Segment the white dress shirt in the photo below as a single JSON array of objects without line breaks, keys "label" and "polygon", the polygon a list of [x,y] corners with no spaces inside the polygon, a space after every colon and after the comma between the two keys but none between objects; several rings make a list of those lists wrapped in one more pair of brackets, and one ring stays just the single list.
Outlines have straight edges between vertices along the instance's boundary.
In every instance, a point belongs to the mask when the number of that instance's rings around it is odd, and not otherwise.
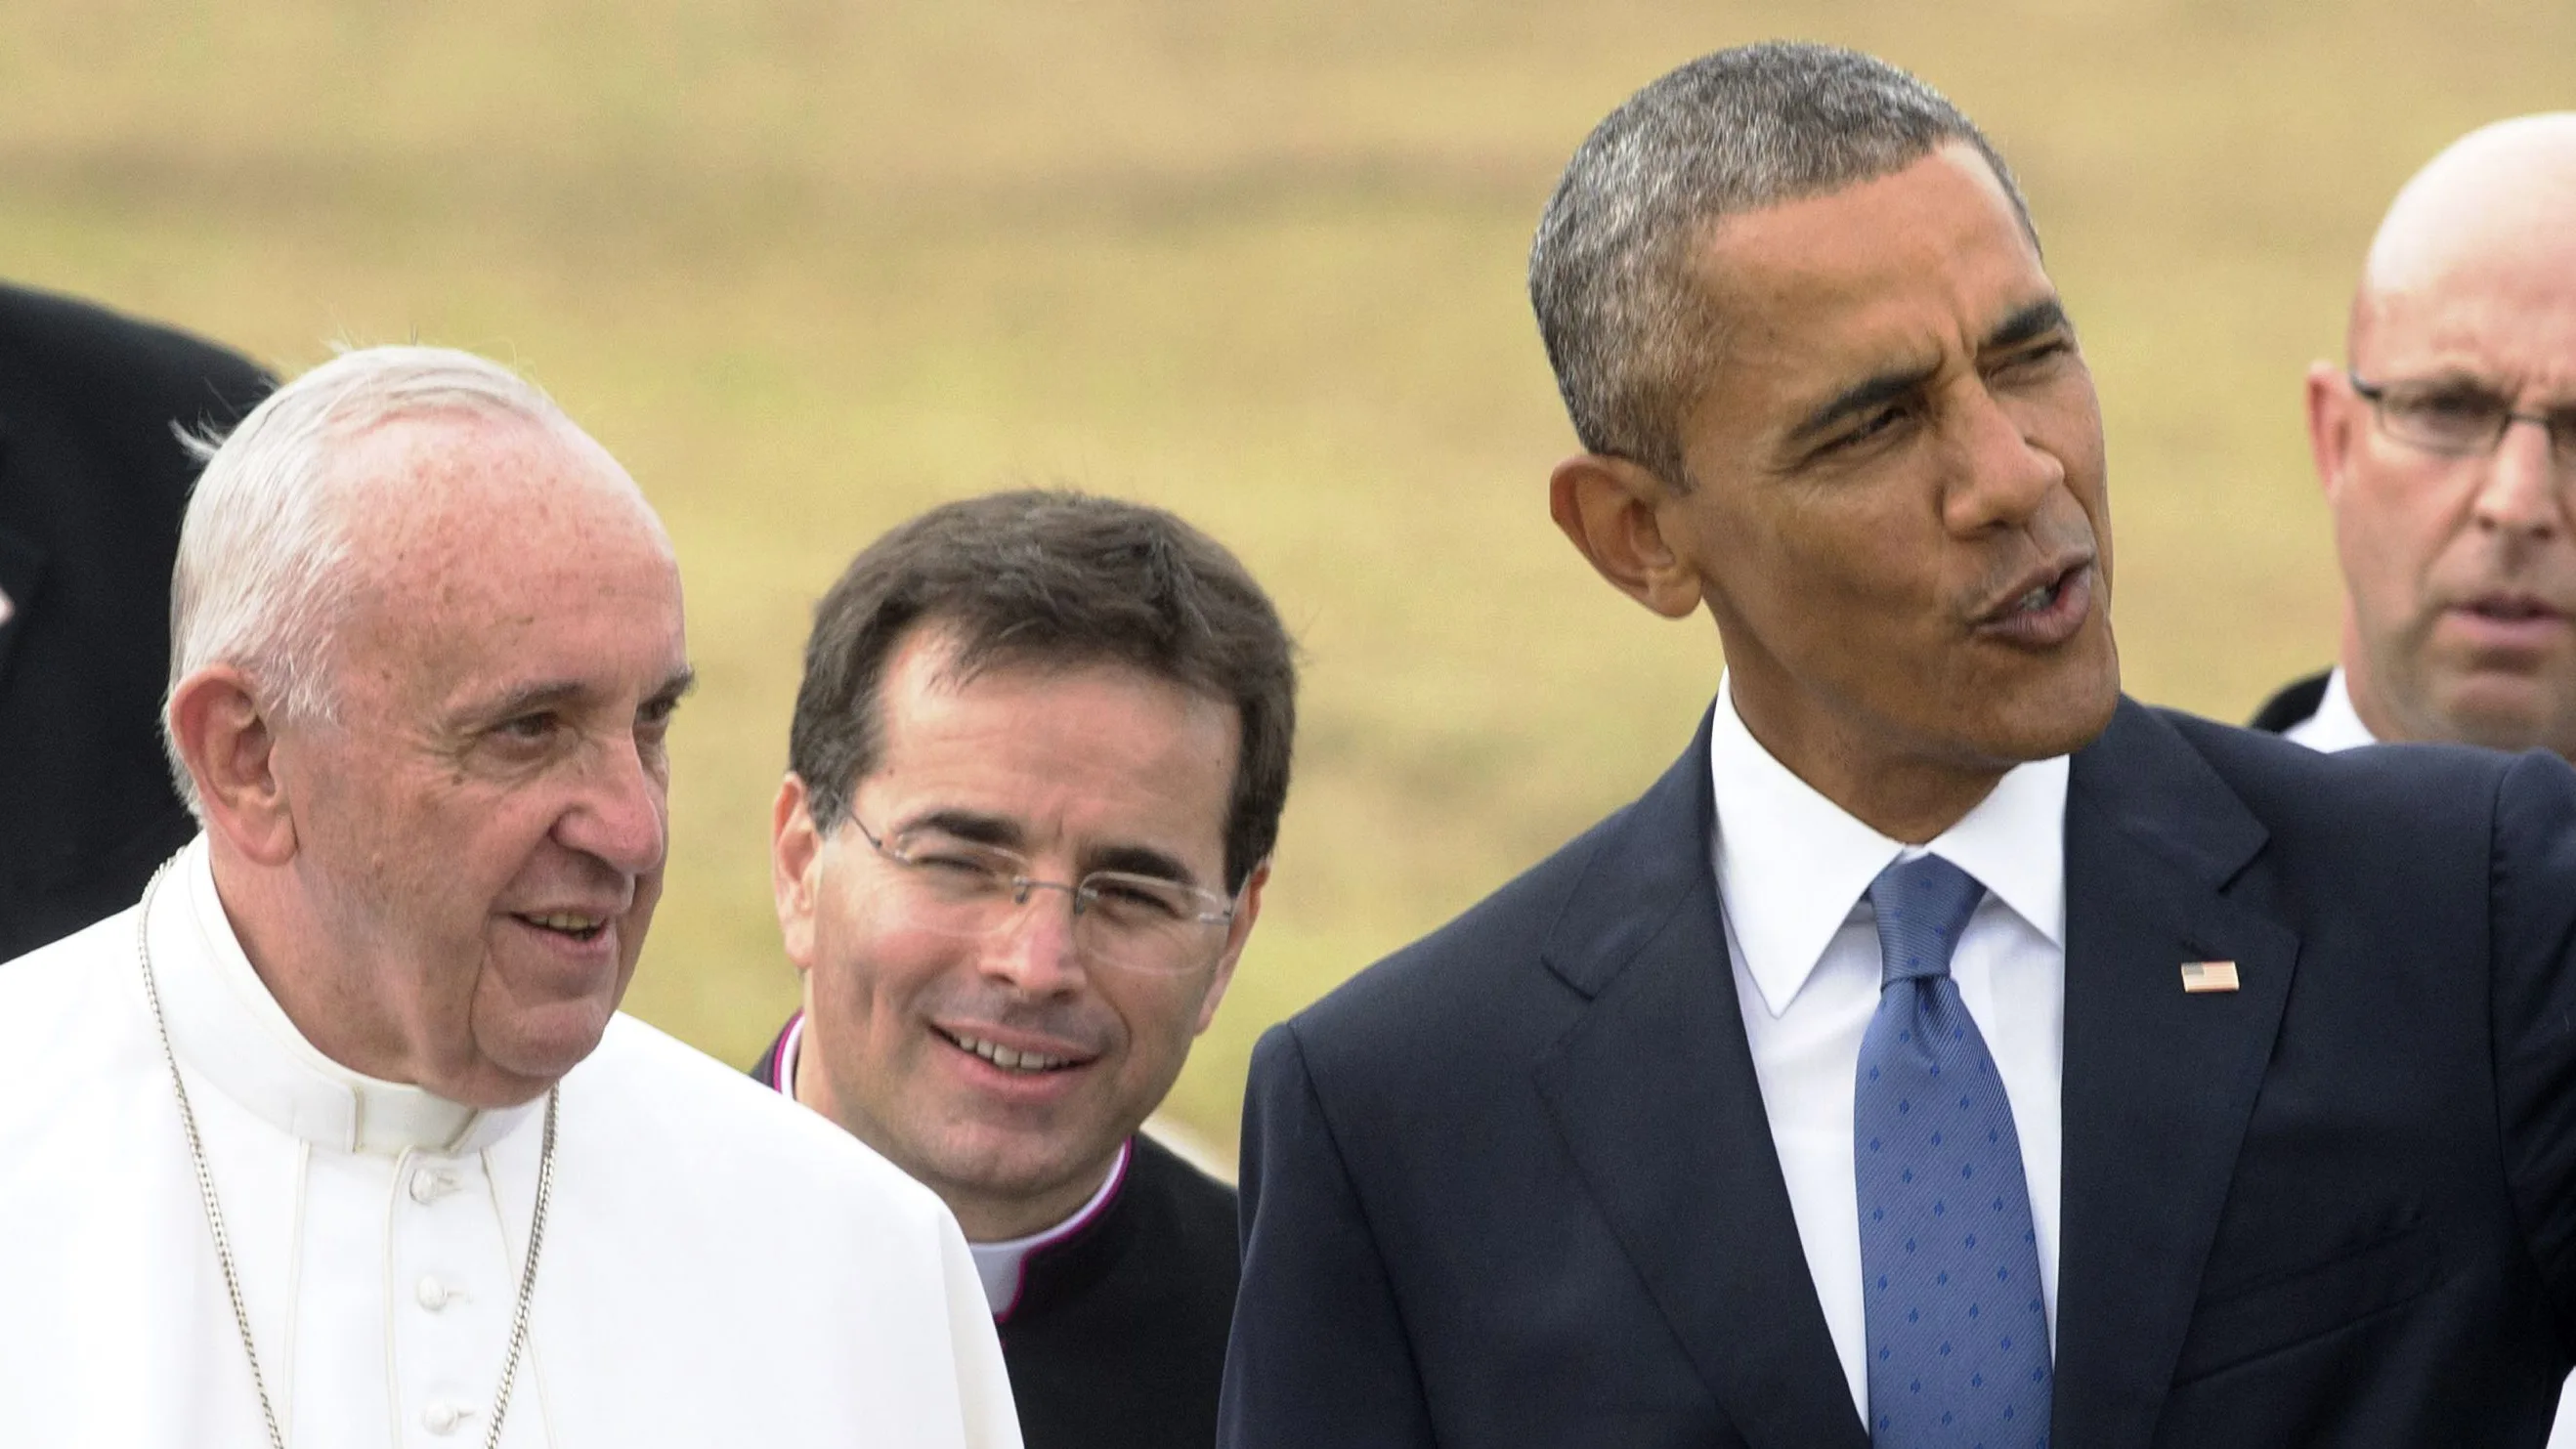
[{"label": "white dress shirt", "polygon": [[2020,1144],[2052,1340],[2055,1336],[2060,1208],[2064,957],[2064,819],[2069,762],[2063,756],[2016,766],[1963,820],[1922,848],[1878,834],[1800,780],[1750,736],[1722,679],[1710,746],[1717,821],[1713,857],[1744,1028],[1809,1270],[1858,1412],[1866,1419],[1865,1323],[1854,1153],[1855,1080],[1861,1042],[1880,1001],[1881,955],[1866,889],[1885,866],[1929,852],[1965,870],[1988,889],[1955,950],[1951,973],[2003,1079]]},{"label": "white dress shirt", "polygon": [[[997,1341],[962,1237],[938,1200],[846,1135],[645,1025],[621,1016],[561,1084],[558,1150],[527,1341],[503,1431],[508,1449],[639,1449],[716,1444],[1014,1449],[1020,1442]],[[531,1232],[545,1105],[483,1111],[348,1070],[313,1048],[270,994],[234,935],[200,840],[183,851],[152,900],[148,930],[154,976],[215,1185],[263,1378],[289,1444],[440,1449],[486,1436]],[[268,1442],[142,983],[135,909],[0,967],[0,1329],[0,1443],[149,1449],[250,1449]]]},{"label": "white dress shirt", "polygon": [[2318,751],[2330,753],[2377,743],[2378,739],[2359,716],[2350,696],[2346,673],[2339,665],[2331,673],[2318,707],[2310,717],[2287,728],[2283,733],[2285,738]]}]

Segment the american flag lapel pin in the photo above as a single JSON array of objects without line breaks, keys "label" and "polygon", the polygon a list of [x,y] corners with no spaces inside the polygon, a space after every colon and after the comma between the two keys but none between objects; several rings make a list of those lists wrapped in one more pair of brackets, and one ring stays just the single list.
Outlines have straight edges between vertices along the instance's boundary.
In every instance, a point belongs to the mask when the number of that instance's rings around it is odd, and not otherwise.
[{"label": "american flag lapel pin", "polygon": [[2179,967],[2183,989],[2187,994],[2234,992],[2239,989],[2238,968],[2234,961],[2186,962]]}]

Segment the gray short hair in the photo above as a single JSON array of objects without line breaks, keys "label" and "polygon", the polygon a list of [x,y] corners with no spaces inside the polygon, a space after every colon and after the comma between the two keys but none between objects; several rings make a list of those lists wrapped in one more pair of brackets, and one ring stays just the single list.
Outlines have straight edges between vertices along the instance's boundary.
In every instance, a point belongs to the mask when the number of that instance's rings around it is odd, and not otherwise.
[{"label": "gray short hair", "polygon": [[[170,689],[209,665],[225,663],[241,669],[280,719],[329,721],[337,696],[330,683],[332,637],[350,597],[349,524],[360,510],[406,480],[356,476],[333,466],[338,446],[396,417],[452,412],[570,430],[574,426],[543,391],[500,364],[462,351],[420,345],[347,350],[275,391],[225,437],[188,440],[207,463],[185,513],[172,584]],[[169,724],[165,697],[164,740],[179,793],[202,823],[203,809]]]},{"label": "gray short hair", "polygon": [[1812,43],[1767,42],[1706,55],[1650,83],[1601,122],[1576,152],[1542,214],[1528,267],[1532,301],[1563,398],[1585,449],[1638,462],[1675,489],[1688,489],[1680,433],[1715,360],[1721,326],[1685,271],[1690,245],[1718,218],[1833,192],[1902,169],[1948,141],[1966,142],[1986,159],[2029,230],[2028,211],[2002,159],[1972,122],[1924,82],[1871,56]]}]

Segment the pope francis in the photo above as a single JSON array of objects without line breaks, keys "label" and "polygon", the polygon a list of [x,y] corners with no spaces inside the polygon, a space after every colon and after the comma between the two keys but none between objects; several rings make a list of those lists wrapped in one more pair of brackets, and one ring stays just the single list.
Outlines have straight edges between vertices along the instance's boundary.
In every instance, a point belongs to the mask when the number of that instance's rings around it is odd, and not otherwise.
[{"label": "pope francis", "polygon": [[186,516],[174,586],[169,753],[203,829],[122,915],[0,967],[0,1441],[39,1446],[435,1446],[1017,1446],[1019,1439],[991,1323],[961,1235],[936,1199],[827,1123],[616,1011],[658,896],[666,849],[667,725],[690,680],[672,547],[627,475],[535,389],[491,362],[434,348],[351,351],[278,391],[214,451]]}]

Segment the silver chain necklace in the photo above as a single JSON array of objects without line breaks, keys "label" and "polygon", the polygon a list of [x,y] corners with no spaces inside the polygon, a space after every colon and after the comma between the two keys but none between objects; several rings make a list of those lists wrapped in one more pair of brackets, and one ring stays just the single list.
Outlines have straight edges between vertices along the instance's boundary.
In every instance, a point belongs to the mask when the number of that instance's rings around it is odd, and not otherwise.
[{"label": "silver chain necklace", "polygon": [[[147,939],[153,900],[172,863],[166,860],[149,881],[138,912],[137,948],[143,981],[164,1058],[169,1068],[207,1222],[272,1449],[286,1449],[286,1441],[264,1381],[239,1280],[205,1151],[172,1047]],[[526,1350],[534,1285],[550,1198],[557,1132],[559,1087],[548,1090],[536,1194],[513,1322],[484,1449],[497,1449],[511,1398],[517,1368]]]}]

